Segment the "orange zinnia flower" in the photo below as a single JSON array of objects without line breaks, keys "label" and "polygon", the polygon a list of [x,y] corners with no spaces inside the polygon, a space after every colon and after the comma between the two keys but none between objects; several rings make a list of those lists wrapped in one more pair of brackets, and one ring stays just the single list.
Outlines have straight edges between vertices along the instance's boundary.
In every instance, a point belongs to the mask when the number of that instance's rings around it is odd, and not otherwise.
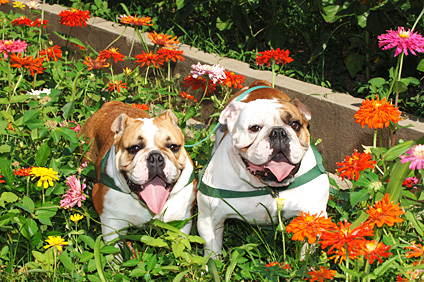
[{"label": "orange zinnia flower", "polygon": [[0,5],[3,4],[9,3],[9,0],[0,0]]},{"label": "orange zinnia flower", "polygon": [[52,47],[49,47],[45,50],[41,50],[39,54],[41,55],[39,56],[45,56],[46,61],[50,61],[50,59],[54,59],[52,60],[57,61],[59,60],[57,59],[62,57],[62,52],[60,48],[60,46],[56,45]]},{"label": "orange zinnia flower", "polygon": [[337,271],[327,269],[327,267],[321,267],[321,265],[319,270],[315,270],[315,268],[313,267],[311,267],[312,271],[310,271],[307,273],[311,276],[310,280],[311,282],[316,281],[323,282],[324,280],[325,279],[332,280],[333,278],[337,273]]},{"label": "orange zinnia flower", "polygon": [[350,228],[351,224],[345,220],[344,222],[339,222],[339,225],[333,225],[331,230],[324,230],[322,231],[319,243],[320,243],[323,249],[329,246],[331,246],[328,252],[330,252],[334,249],[338,249],[340,250],[347,245],[349,252],[354,250],[362,245],[365,241],[365,236],[373,236],[373,229],[370,228],[362,223],[361,225],[351,230]]},{"label": "orange zinnia flower", "polygon": [[215,84],[211,81],[207,84],[207,79],[203,77],[201,77],[193,78],[191,75],[186,77],[185,78],[182,82],[185,87],[192,87],[193,90],[195,90],[199,88],[202,88],[203,92],[205,91],[206,85],[208,86],[206,93],[208,95],[216,90],[216,84]]},{"label": "orange zinnia flower", "polygon": [[376,163],[376,161],[371,160],[372,156],[368,153],[359,153],[356,149],[354,153],[351,158],[350,156],[346,156],[344,162],[339,162],[335,163],[340,167],[336,171],[341,174],[339,176],[343,181],[345,177],[352,180],[358,181],[359,177],[359,172],[369,168],[373,169]]},{"label": "orange zinnia flower", "polygon": [[33,24],[32,20],[31,20],[25,16],[20,16],[22,17],[19,17],[15,19],[11,22],[12,26],[21,25],[23,25],[32,26]]},{"label": "orange zinnia flower", "polygon": [[84,64],[88,66],[88,70],[93,70],[91,69],[97,70],[103,68],[111,66],[109,65],[111,64],[107,63],[105,59],[101,59],[98,57],[94,60],[90,57],[86,57],[82,64]]},{"label": "orange zinnia flower", "polygon": [[[347,255],[346,248],[344,247],[340,249],[335,249],[331,251],[328,252],[328,255],[333,255],[328,257],[329,259],[333,259],[336,264],[339,260],[339,264],[343,263],[342,262],[347,260]],[[348,254],[349,260],[360,259],[358,251],[359,250],[358,248],[354,248],[354,249],[349,250]]]},{"label": "orange zinnia flower", "polygon": [[180,43],[177,38],[177,36],[172,37],[172,35],[162,34],[157,34],[154,30],[153,33],[149,33],[148,37],[152,40],[153,43],[159,46],[164,47],[170,47],[175,44],[179,44]]},{"label": "orange zinnia flower", "polygon": [[84,11],[72,8],[71,10],[65,10],[59,13],[60,20],[60,24],[66,25],[71,27],[78,26],[82,27],[87,25],[87,23],[86,23],[90,17],[90,13],[88,10]]},{"label": "orange zinnia flower", "polygon": [[416,257],[420,257],[424,255],[424,248],[419,242],[417,246],[414,242],[411,247],[406,247],[407,249],[411,249],[411,251],[406,252],[406,256],[407,258]]},{"label": "orange zinnia flower", "polygon": [[396,109],[390,102],[386,102],[386,97],[379,101],[379,97],[377,96],[376,100],[372,99],[372,100],[367,99],[363,101],[358,111],[354,114],[355,123],[359,123],[363,128],[366,123],[369,128],[374,128],[374,129],[387,127],[390,125],[390,121],[397,123],[400,119],[401,113],[396,106]]},{"label": "orange zinnia flower", "polygon": [[157,54],[153,54],[152,50],[148,53],[144,53],[146,52],[142,51],[142,54],[135,55],[136,60],[136,64],[140,64],[141,67],[145,65],[149,66],[151,64],[155,66],[157,68],[161,66],[164,62],[162,57]]},{"label": "orange zinnia flower", "polygon": [[317,236],[319,236],[324,229],[330,229],[334,224],[330,219],[320,215],[314,214],[310,216],[309,212],[305,213],[301,211],[299,216],[293,219],[290,224],[286,227],[286,231],[290,233],[294,233],[292,239],[293,240],[303,241],[307,236],[309,244],[315,244]]},{"label": "orange zinnia flower", "polygon": [[136,108],[138,108],[145,111],[149,110],[149,107],[145,104],[137,104],[133,103],[132,106]]},{"label": "orange zinnia flower", "polygon": [[44,59],[43,57],[33,58],[33,56],[28,57],[28,56],[24,57],[23,58],[21,54],[15,55],[17,54],[12,54],[10,57],[11,61],[11,65],[12,67],[21,68],[25,68],[29,70],[30,70],[32,76],[34,76],[34,72],[39,73],[43,73],[43,69],[42,64]]},{"label": "orange zinnia flower", "polygon": [[377,242],[374,240],[370,240],[372,241],[366,241],[361,247],[360,255],[365,255],[365,259],[369,259],[369,263],[371,264],[375,261],[373,260],[378,260],[381,264],[382,262],[381,256],[382,257],[386,257],[386,258],[390,255],[394,255],[391,253],[386,251],[390,250],[390,246],[386,246],[381,242]]},{"label": "orange zinnia flower", "polygon": [[119,19],[121,23],[126,24],[131,24],[137,26],[142,26],[142,25],[146,26],[150,26],[154,25],[151,22],[151,17],[145,17],[137,18],[137,14],[134,16],[121,15],[121,16],[117,18]]},{"label": "orange zinnia flower", "polygon": [[125,56],[118,51],[118,48],[111,47],[110,49],[106,50],[102,50],[99,54],[99,56],[98,56],[100,60],[103,59],[109,59],[112,57],[116,64],[118,60],[119,61],[125,61]]},{"label": "orange zinnia flower", "polygon": [[180,55],[184,54],[183,53],[183,51],[178,50],[170,48],[171,49],[166,48],[162,48],[158,50],[157,51],[156,53],[167,62],[170,60],[171,60],[174,62],[178,61],[176,60],[183,61],[186,59]]},{"label": "orange zinnia flower", "polygon": [[270,263],[269,263],[264,266],[266,267],[270,267],[277,266],[283,269],[291,269],[290,265],[289,264],[274,262]]},{"label": "orange zinnia flower", "polygon": [[1,179],[3,176],[0,176],[0,183],[5,183],[5,181]]},{"label": "orange zinnia flower", "polygon": [[122,87],[123,90],[124,89],[128,88],[126,87],[127,83],[122,83],[122,80],[118,81],[116,80],[114,81],[109,83],[109,85],[107,89],[110,91],[112,91],[116,89],[118,92],[119,94]]},{"label": "orange zinnia flower", "polygon": [[242,83],[243,84],[245,80],[245,77],[242,75],[236,75],[234,72],[228,71],[226,69],[225,73],[226,77],[222,84],[227,86],[230,87],[235,86],[233,87],[237,89],[241,89],[243,87]]},{"label": "orange zinnia flower", "polygon": [[294,60],[288,55],[290,54],[289,50],[286,50],[278,48],[277,49],[260,52],[258,54],[256,57],[256,64],[260,66],[262,66],[267,63],[267,67],[270,67],[273,60],[276,64],[280,64],[285,65],[288,63],[292,62]]},{"label": "orange zinnia flower", "polygon": [[24,176],[29,176],[31,171],[32,167],[28,167],[30,168],[23,168],[16,170],[14,170],[14,175],[22,176],[26,177]]},{"label": "orange zinnia flower", "polygon": [[179,92],[179,95],[185,98],[191,100],[195,100],[193,101],[197,102],[197,99],[194,99],[194,96],[188,94],[184,91],[183,90],[180,94]]},{"label": "orange zinnia flower", "polygon": [[376,202],[373,207],[368,206],[368,210],[366,211],[369,217],[365,223],[369,225],[371,229],[376,225],[381,228],[385,223],[389,226],[393,226],[395,222],[402,223],[403,219],[399,217],[401,214],[405,214],[399,206],[399,203],[394,205],[389,199],[389,195],[387,192],[384,197],[381,201]]}]

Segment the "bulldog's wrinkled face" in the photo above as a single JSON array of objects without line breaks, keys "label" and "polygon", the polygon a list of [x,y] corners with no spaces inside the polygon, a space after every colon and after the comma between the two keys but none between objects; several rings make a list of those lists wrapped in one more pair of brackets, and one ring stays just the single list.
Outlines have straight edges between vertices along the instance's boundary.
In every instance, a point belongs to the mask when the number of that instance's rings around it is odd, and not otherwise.
[{"label": "bulldog's wrinkled face", "polygon": [[169,110],[159,117],[148,119],[134,119],[122,114],[116,119],[111,128],[115,135],[116,166],[117,170],[121,172],[126,181],[131,192],[136,195],[142,203],[146,204],[151,211],[156,214],[161,212],[165,204],[174,185],[179,178],[181,173],[185,166],[186,154],[184,147],[184,138],[182,133],[177,124],[177,117]]},{"label": "bulldog's wrinkled face", "polygon": [[226,124],[231,135],[233,146],[250,174],[255,177],[263,183],[269,186],[277,187],[289,185],[294,179],[294,174],[298,171],[300,163],[310,144],[310,136],[307,127],[310,116],[309,110],[298,100],[287,101],[263,99],[259,99],[248,103],[233,101],[225,108],[220,117],[220,123]]}]

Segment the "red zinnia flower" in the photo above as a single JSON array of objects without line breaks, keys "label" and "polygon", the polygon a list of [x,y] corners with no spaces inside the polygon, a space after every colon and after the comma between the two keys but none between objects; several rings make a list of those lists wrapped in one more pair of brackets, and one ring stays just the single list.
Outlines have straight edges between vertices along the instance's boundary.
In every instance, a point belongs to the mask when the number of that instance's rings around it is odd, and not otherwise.
[{"label": "red zinnia flower", "polygon": [[109,85],[107,89],[110,91],[112,91],[116,89],[118,92],[119,94],[120,92],[121,87],[122,89],[126,89],[127,87],[126,88],[127,83],[122,83],[122,80],[118,81],[116,80],[114,81],[109,83]]},{"label": "red zinnia flower", "polygon": [[290,224],[286,228],[287,233],[294,233],[292,239],[293,240],[303,241],[307,236],[309,244],[315,244],[317,236],[319,236],[323,230],[328,229],[335,225],[330,219],[316,214],[310,215],[309,212],[305,213],[301,211],[299,216],[293,219]]},{"label": "red zinnia flower", "polygon": [[407,249],[411,249],[411,251],[406,252],[406,256],[407,258],[416,257],[420,257],[424,255],[424,248],[419,242],[417,246],[414,242],[411,247],[406,247]]},{"label": "red zinnia flower", "polygon": [[5,181],[1,179],[3,176],[0,175],[0,179],[0,183],[5,183]]},{"label": "red zinnia flower", "polygon": [[361,255],[365,255],[365,259],[369,259],[369,263],[371,264],[375,261],[373,260],[378,260],[381,264],[382,262],[381,256],[382,257],[386,257],[386,258],[390,255],[394,255],[391,253],[386,251],[390,250],[390,246],[386,246],[381,242],[377,243],[374,239],[370,241],[366,241],[362,247],[361,248]]},{"label": "red zinnia flower", "polygon": [[242,75],[237,75],[233,72],[227,71],[226,69],[225,73],[226,77],[222,83],[222,84],[227,86],[236,88],[240,89],[244,86],[242,84],[244,83],[245,79],[246,78]]},{"label": "red zinnia flower", "polygon": [[136,60],[136,64],[140,64],[141,67],[145,65],[149,66],[151,64],[155,66],[157,68],[163,65],[164,61],[162,57],[157,54],[153,54],[152,50],[148,53],[144,53],[146,52],[142,51],[142,54],[135,55]]},{"label": "red zinnia flower", "polygon": [[289,50],[286,50],[278,48],[277,49],[260,52],[259,51],[256,57],[256,64],[260,66],[262,66],[267,63],[267,67],[270,67],[273,60],[276,64],[280,64],[285,65],[288,63],[292,62],[293,60],[289,55]]},{"label": "red zinnia flower", "polygon": [[149,110],[149,107],[145,104],[137,104],[133,103],[132,106],[136,108],[138,108],[145,111]]},{"label": "red zinnia flower", "polygon": [[[42,23],[41,25],[41,18],[37,18],[36,20],[32,22],[32,26],[34,27],[36,26],[41,27]],[[47,20],[43,20],[43,25],[44,27],[48,27],[49,25],[49,21]]]},{"label": "red zinnia flower", "polygon": [[375,224],[376,225],[381,228],[385,223],[389,226],[393,226],[396,222],[400,223],[403,222],[403,219],[399,217],[401,214],[405,214],[399,206],[399,203],[394,205],[389,199],[389,195],[387,192],[384,197],[381,201],[376,202],[373,207],[368,206],[368,210],[366,211],[369,217],[365,223],[371,227],[369,228],[374,228]]},{"label": "red zinnia flower", "polygon": [[401,113],[396,106],[396,109],[390,102],[386,102],[386,97],[379,101],[379,97],[377,96],[376,100],[372,99],[372,100],[367,99],[363,100],[362,104],[359,109],[354,115],[355,123],[359,123],[363,128],[366,123],[369,128],[374,128],[374,129],[387,127],[390,125],[390,121],[397,123],[400,119]]},{"label": "red zinnia flower", "polygon": [[93,70],[91,69],[97,70],[105,67],[109,67],[110,65],[111,64],[107,63],[105,59],[99,59],[99,57],[98,57],[94,60],[90,57],[86,57],[82,64],[84,64],[88,66],[88,70]]},{"label": "red zinnia flower", "polygon": [[177,38],[177,36],[172,37],[172,35],[162,34],[157,34],[154,30],[153,33],[149,33],[148,37],[152,40],[153,43],[159,46],[164,47],[170,47],[175,44],[179,44],[180,43]]},{"label": "red zinnia flower", "polygon": [[33,58],[33,56],[28,57],[28,56],[24,57],[23,58],[21,54],[15,55],[17,54],[13,54],[10,56],[11,60],[11,65],[12,67],[21,68],[25,68],[29,70],[30,70],[32,76],[34,76],[34,72],[39,73],[43,73],[43,69],[42,64],[44,59],[43,57]]},{"label": "red zinnia flower", "polygon": [[368,153],[359,153],[356,149],[354,153],[351,158],[350,156],[346,156],[344,162],[338,162],[336,163],[339,167],[336,172],[340,173],[339,177],[341,177],[343,181],[345,177],[351,180],[355,179],[357,182],[359,178],[359,172],[369,168],[373,169],[376,163],[376,161],[371,160],[372,156]]},{"label": "red zinnia flower", "polygon": [[321,267],[321,265],[319,270],[315,270],[315,268],[313,267],[311,267],[312,271],[310,271],[307,273],[311,276],[310,280],[311,282],[316,281],[323,282],[324,280],[325,279],[332,280],[333,278],[337,273],[337,271],[327,269],[327,267]]},{"label": "red zinnia flower", "polygon": [[41,56],[45,56],[46,61],[50,61],[52,58],[54,61],[58,61],[59,60],[57,59],[62,57],[62,52],[60,48],[60,46],[56,45],[52,47],[49,47],[45,50],[41,50],[39,54]]},{"label": "red zinnia flower", "polygon": [[183,61],[186,59],[180,55],[184,54],[183,53],[183,51],[178,50],[174,49],[162,48],[158,50],[157,50],[156,54],[157,54],[167,62],[170,60],[171,60],[174,62],[178,61],[176,60]]},{"label": "red zinnia flower", "polygon": [[71,27],[78,26],[82,27],[87,25],[87,23],[86,23],[90,17],[90,12],[88,11],[84,11],[72,8],[71,10],[65,10],[59,13],[60,20],[60,24],[66,25]]},{"label": "red zinnia flower", "polygon": [[[207,79],[203,77],[194,78],[190,75],[191,76],[185,77],[185,78],[182,82],[185,87],[189,87],[191,86],[193,90],[195,90],[201,87],[204,93],[206,87],[207,81]],[[216,84],[209,80],[208,87],[206,94],[208,95],[216,90]]]},{"label": "red zinnia flower", "polygon": [[31,20],[25,16],[20,16],[22,17],[19,17],[15,19],[11,22],[12,26],[21,25],[23,25],[32,26],[33,24],[32,20]]},{"label": "red zinnia flower", "polygon": [[197,102],[197,99],[194,99],[194,96],[188,94],[184,91],[183,90],[180,94],[179,92],[179,95],[185,98],[190,100],[194,100],[194,102]]},{"label": "red zinnia flower", "polygon": [[349,252],[358,248],[365,242],[365,236],[373,236],[373,230],[367,226],[363,224],[351,230],[350,228],[351,224],[345,220],[344,222],[339,222],[339,225],[333,225],[333,228],[330,230],[323,230],[319,241],[321,244],[323,249],[329,246],[331,246],[328,252],[330,252],[334,249],[338,249],[341,250],[347,243],[348,250]]},{"label": "red zinnia flower", "polygon": [[14,171],[14,175],[22,176],[25,177],[25,176],[29,176],[31,171],[32,167],[28,167],[30,168],[23,168],[15,170]]},{"label": "red zinnia flower", "polygon": [[99,54],[99,59],[109,59],[112,57],[116,64],[118,60],[119,61],[125,61],[125,56],[118,51],[118,48],[111,47],[109,50],[102,50]]}]

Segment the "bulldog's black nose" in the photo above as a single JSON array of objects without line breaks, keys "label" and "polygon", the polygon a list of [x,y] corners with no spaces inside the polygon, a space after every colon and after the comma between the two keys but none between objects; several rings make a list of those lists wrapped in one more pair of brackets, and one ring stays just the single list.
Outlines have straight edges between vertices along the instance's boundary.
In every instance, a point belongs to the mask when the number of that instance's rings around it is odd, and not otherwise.
[{"label": "bulldog's black nose", "polygon": [[287,137],[287,133],[286,132],[283,128],[279,127],[280,128],[275,128],[270,132],[269,137],[272,140],[279,139],[283,139]]},{"label": "bulldog's black nose", "polygon": [[147,159],[148,164],[152,166],[150,167],[159,168],[164,167],[164,163],[165,164],[163,156],[158,152],[151,152]]}]

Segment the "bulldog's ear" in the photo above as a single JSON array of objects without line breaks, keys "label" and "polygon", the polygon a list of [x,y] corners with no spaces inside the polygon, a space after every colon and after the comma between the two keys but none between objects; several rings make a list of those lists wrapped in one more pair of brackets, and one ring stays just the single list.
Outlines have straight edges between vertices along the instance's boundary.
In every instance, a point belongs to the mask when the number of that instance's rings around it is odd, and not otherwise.
[{"label": "bulldog's ear", "polygon": [[220,115],[219,119],[219,123],[227,125],[228,129],[231,131],[241,112],[246,105],[246,103],[236,101],[232,101],[230,104],[229,103],[225,109],[224,107],[224,109]]},{"label": "bulldog's ear", "polygon": [[124,131],[128,117],[126,114],[120,114],[111,125],[111,130],[115,135],[116,136],[120,134]]},{"label": "bulldog's ear", "polygon": [[174,125],[178,127],[178,119],[174,113],[169,109],[161,115],[158,117],[163,120],[167,120],[173,124]]},{"label": "bulldog's ear", "polygon": [[306,105],[303,104],[299,99],[295,98],[291,100],[291,103],[295,105],[299,110],[304,117],[309,121],[311,120],[311,113]]}]

